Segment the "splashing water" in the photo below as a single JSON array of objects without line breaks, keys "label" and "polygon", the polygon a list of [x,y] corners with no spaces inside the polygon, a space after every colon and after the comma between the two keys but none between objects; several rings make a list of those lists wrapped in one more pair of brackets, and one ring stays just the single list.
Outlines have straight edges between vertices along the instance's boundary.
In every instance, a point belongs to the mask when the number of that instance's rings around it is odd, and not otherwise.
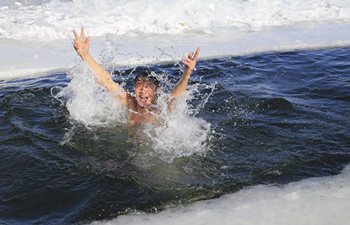
[{"label": "splashing water", "polygon": [[[350,163],[349,144],[349,132],[350,70],[349,47],[343,48],[278,53],[274,52],[247,56],[219,58],[201,61],[190,82],[189,92],[199,85],[197,90],[178,100],[178,104],[172,113],[181,112],[181,101],[189,101],[185,105],[188,114],[180,114],[210,122],[211,135],[205,145],[209,149],[204,156],[197,156],[193,148],[185,149],[193,156],[176,158],[170,163],[161,159],[172,154],[165,151],[157,154],[154,146],[135,145],[126,126],[115,126],[118,122],[102,125],[90,125],[97,121],[105,121],[106,111],[88,120],[83,115],[87,124],[73,120],[73,108],[82,115],[84,110],[97,110],[104,99],[97,98],[95,93],[81,105],[82,109],[76,106],[78,94],[90,89],[93,83],[83,81],[91,78],[88,69],[86,73],[76,68],[70,75],[72,82],[67,79],[66,73],[51,73],[48,77],[0,81],[0,139],[1,177],[0,194],[2,200],[1,222],[9,224],[81,224],[97,221],[113,224],[130,224],[134,221],[167,224],[167,218],[177,218],[168,224],[191,220],[192,224],[218,221],[222,224],[237,223],[252,224],[264,221],[268,224],[320,224],[323,220],[329,224],[346,224],[350,219],[338,215],[348,215],[349,202],[343,190],[349,188],[349,173],[345,170],[339,178],[333,177]],[[178,79],[178,68],[171,64],[152,64],[151,70],[170,80],[161,82],[171,88]],[[131,91],[131,68],[113,72],[119,75],[113,79]],[[200,105],[211,92],[204,84],[213,84],[217,79],[218,83],[204,108],[200,110]],[[302,192],[309,183],[321,187],[323,182],[328,188],[323,190],[309,189],[314,197]],[[57,88],[52,89],[53,96],[60,90],[62,104],[49,95],[52,86],[66,87],[65,91]],[[185,207],[190,203],[214,198],[222,196],[221,201],[204,201],[201,206]],[[330,180],[309,180],[304,183],[303,178],[331,176]],[[160,114],[159,119],[166,128],[172,120],[161,121],[168,115]],[[312,207],[307,212],[295,211],[300,205]],[[123,214],[147,214],[140,217],[129,216],[123,219]],[[183,154],[178,146],[171,146],[175,153]],[[72,137],[67,143],[61,143],[64,135]],[[147,140],[158,136],[152,133],[151,138],[141,136]],[[96,92],[104,90],[96,84]],[[173,125],[185,127],[183,123],[178,122]],[[152,152],[156,157],[149,156],[144,152]],[[296,181],[294,189],[288,184]],[[254,190],[243,191],[251,186]],[[137,66],[135,74],[142,68]],[[200,220],[196,216],[205,215]],[[117,221],[109,221],[117,216]]]},{"label": "splashing water", "polygon": [[[178,157],[190,156],[194,154],[204,155],[208,149],[207,144],[210,138],[210,123],[196,116],[208,100],[214,89],[215,85],[204,85],[199,82],[189,86],[189,89],[185,95],[176,99],[173,110],[169,113],[168,104],[170,97],[168,93],[173,85],[167,74],[157,74],[152,71],[152,75],[157,77],[162,83],[163,87],[159,92],[156,106],[160,112],[156,116],[157,123],[144,125],[143,127],[137,129],[137,137],[141,138],[141,141],[137,138],[138,147],[147,148],[143,154],[158,158],[166,162],[172,162],[172,160]],[[73,68],[70,74],[71,81],[68,86],[62,89],[55,97],[60,99],[64,99],[66,103],[66,107],[72,120],[81,124],[88,128],[101,127],[110,127],[127,124],[127,111],[126,107],[114,99],[111,94],[104,90],[100,85],[96,83],[92,73],[84,62]],[[74,126],[65,136],[64,144],[69,142],[74,134]],[[201,95],[199,90],[202,88],[210,89],[209,93]],[[126,79],[131,79],[134,68]],[[142,142],[148,145],[139,145]],[[124,81],[121,85],[126,86]],[[192,103],[187,103],[196,101],[196,104]]]},{"label": "splashing water", "polygon": [[[155,152],[160,155],[163,160],[170,162],[176,157],[189,156],[195,154],[204,154],[207,150],[207,142],[210,137],[210,123],[201,118],[195,117],[201,108],[200,106],[204,105],[211,94],[201,96],[201,100],[197,107],[187,103],[195,98],[195,93],[199,91],[199,84],[191,86],[185,96],[177,97],[173,110],[170,113],[167,106],[168,96],[165,92],[161,92],[160,96],[158,99],[157,105],[161,112],[157,117],[163,122],[158,126],[146,126],[143,130],[144,135],[151,140],[152,146]],[[209,86],[213,90],[215,86]]]},{"label": "splashing water", "polygon": [[112,96],[101,88],[95,81],[92,73],[86,64],[82,63],[76,67],[74,67],[70,73],[71,82],[56,97],[67,99],[66,106],[72,119],[87,126],[108,126],[115,123],[122,123],[126,122],[125,111],[126,109],[118,102],[114,100]]}]

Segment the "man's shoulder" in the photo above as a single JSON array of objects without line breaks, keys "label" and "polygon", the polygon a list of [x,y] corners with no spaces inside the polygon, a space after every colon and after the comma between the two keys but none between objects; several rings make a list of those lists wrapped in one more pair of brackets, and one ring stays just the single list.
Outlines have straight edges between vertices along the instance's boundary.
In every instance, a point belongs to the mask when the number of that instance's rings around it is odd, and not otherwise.
[{"label": "man's shoulder", "polygon": [[135,97],[130,94],[128,94],[127,97],[127,104],[128,102],[127,106],[129,109],[136,110],[137,107],[136,106],[137,102]]}]

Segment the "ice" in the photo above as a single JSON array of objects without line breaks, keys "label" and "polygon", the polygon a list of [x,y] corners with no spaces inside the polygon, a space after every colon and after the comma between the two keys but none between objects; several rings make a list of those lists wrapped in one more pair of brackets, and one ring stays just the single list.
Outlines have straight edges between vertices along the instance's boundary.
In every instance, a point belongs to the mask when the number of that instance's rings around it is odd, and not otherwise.
[{"label": "ice", "polygon": [[186,225],[209,225],[213,224],[228,225],[293,225],[297,224],[310,225],[341,225],[348,224],[350,220],[350,214],[347,212],[350,207],[350,168],[348,165],[340,175],[302,180],[297,182],[290,183],[284,186],[267,186],[263,185],[246,188],[233,194],[228,194],[216,199],[198,202],[182,208],[167,209],[157,214],[147,214],[140,212],[135,212],[131,214],[117,217],[116,219],[106,221],[92,222],[91,225],[113,225],[124,224],[133,225],[150,224],[175,225],[179,224]]},{"label": "ice", "polygon": [[[138,65],[179,59],[181,55],[200,46],[202,50],[200,59],[230,55],[250,54],[265,51],[279,51],[297,49],[344,46],[350,44],[350,2],[338,0],[314,0],[302,1],[282,0],[246,1],[240,0],[222,1],[214,0],[204,1],[194,0],[190,1],[180,0],[173,1],[163,0],[150,1],[136,0],[103,0],[99,1],[83,0],[64,1],[60,0],[20,0],[16,1],[1,1],[0,8],[0,79],[8,79],[38,75],[46,75],[51,71],[67,71],[78,58],[72,47],[72,30],[84,26],[87,34],[92,36],[91,51],[96,58],[107,49],[118,49],[109,66]],[[136,57],[125,57],[125,52]],[[168,54],[162,54],[160,49]]]}]

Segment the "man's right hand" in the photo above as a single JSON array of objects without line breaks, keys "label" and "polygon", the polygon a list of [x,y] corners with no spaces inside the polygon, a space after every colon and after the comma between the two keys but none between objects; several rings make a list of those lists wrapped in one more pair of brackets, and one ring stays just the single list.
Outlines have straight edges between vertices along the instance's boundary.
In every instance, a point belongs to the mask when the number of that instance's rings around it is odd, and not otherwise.
[{"label": "man's right hand", "polygon": [[81,27],[81,32],[80,37],[74,29],[73,32],[75,37],[74,42],[74,48],[80,57],[84,60],[84,57],[88,55],[89,54],[90,38],[91,37],[85,37],[84,33],[84,29],[85,28]]}]

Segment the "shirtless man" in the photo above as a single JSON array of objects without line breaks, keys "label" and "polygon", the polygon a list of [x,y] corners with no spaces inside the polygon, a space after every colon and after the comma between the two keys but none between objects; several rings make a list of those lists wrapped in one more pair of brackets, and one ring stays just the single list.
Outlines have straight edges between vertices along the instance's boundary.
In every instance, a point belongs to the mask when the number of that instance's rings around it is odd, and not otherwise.
[{"label": "shirtless man", "polygon": [[[134,84],[135,95],[134,96],[130,94],[121,86],[113,81],[110,74],[98,64],[90,54],[89,51],[90,41],[90,37],[85,37],[84,28],[81,28],[80,37],[74,29],[73,32],[75,37],[74,42],[74,48],[83,61],[84,61],[88,64],[94,75],[97,82],[113,95],[114,98],[124,105],[128,107],[129,111],[128,120],[130,125],[142,124],[155,121],[154,115],[157,109],[154,107],[156,100],[156,94],[159,87],[159,82],[155,77],[145,73],[142,73],[136,76]],[[188,56],[183,58],[183,62],[185,66],[184,72],[181,78],[171,92],[171,97],[176,97],[184,95],[191,75],[195,68],[199,53],[199,47],[194,54],[192,51]]]}]

